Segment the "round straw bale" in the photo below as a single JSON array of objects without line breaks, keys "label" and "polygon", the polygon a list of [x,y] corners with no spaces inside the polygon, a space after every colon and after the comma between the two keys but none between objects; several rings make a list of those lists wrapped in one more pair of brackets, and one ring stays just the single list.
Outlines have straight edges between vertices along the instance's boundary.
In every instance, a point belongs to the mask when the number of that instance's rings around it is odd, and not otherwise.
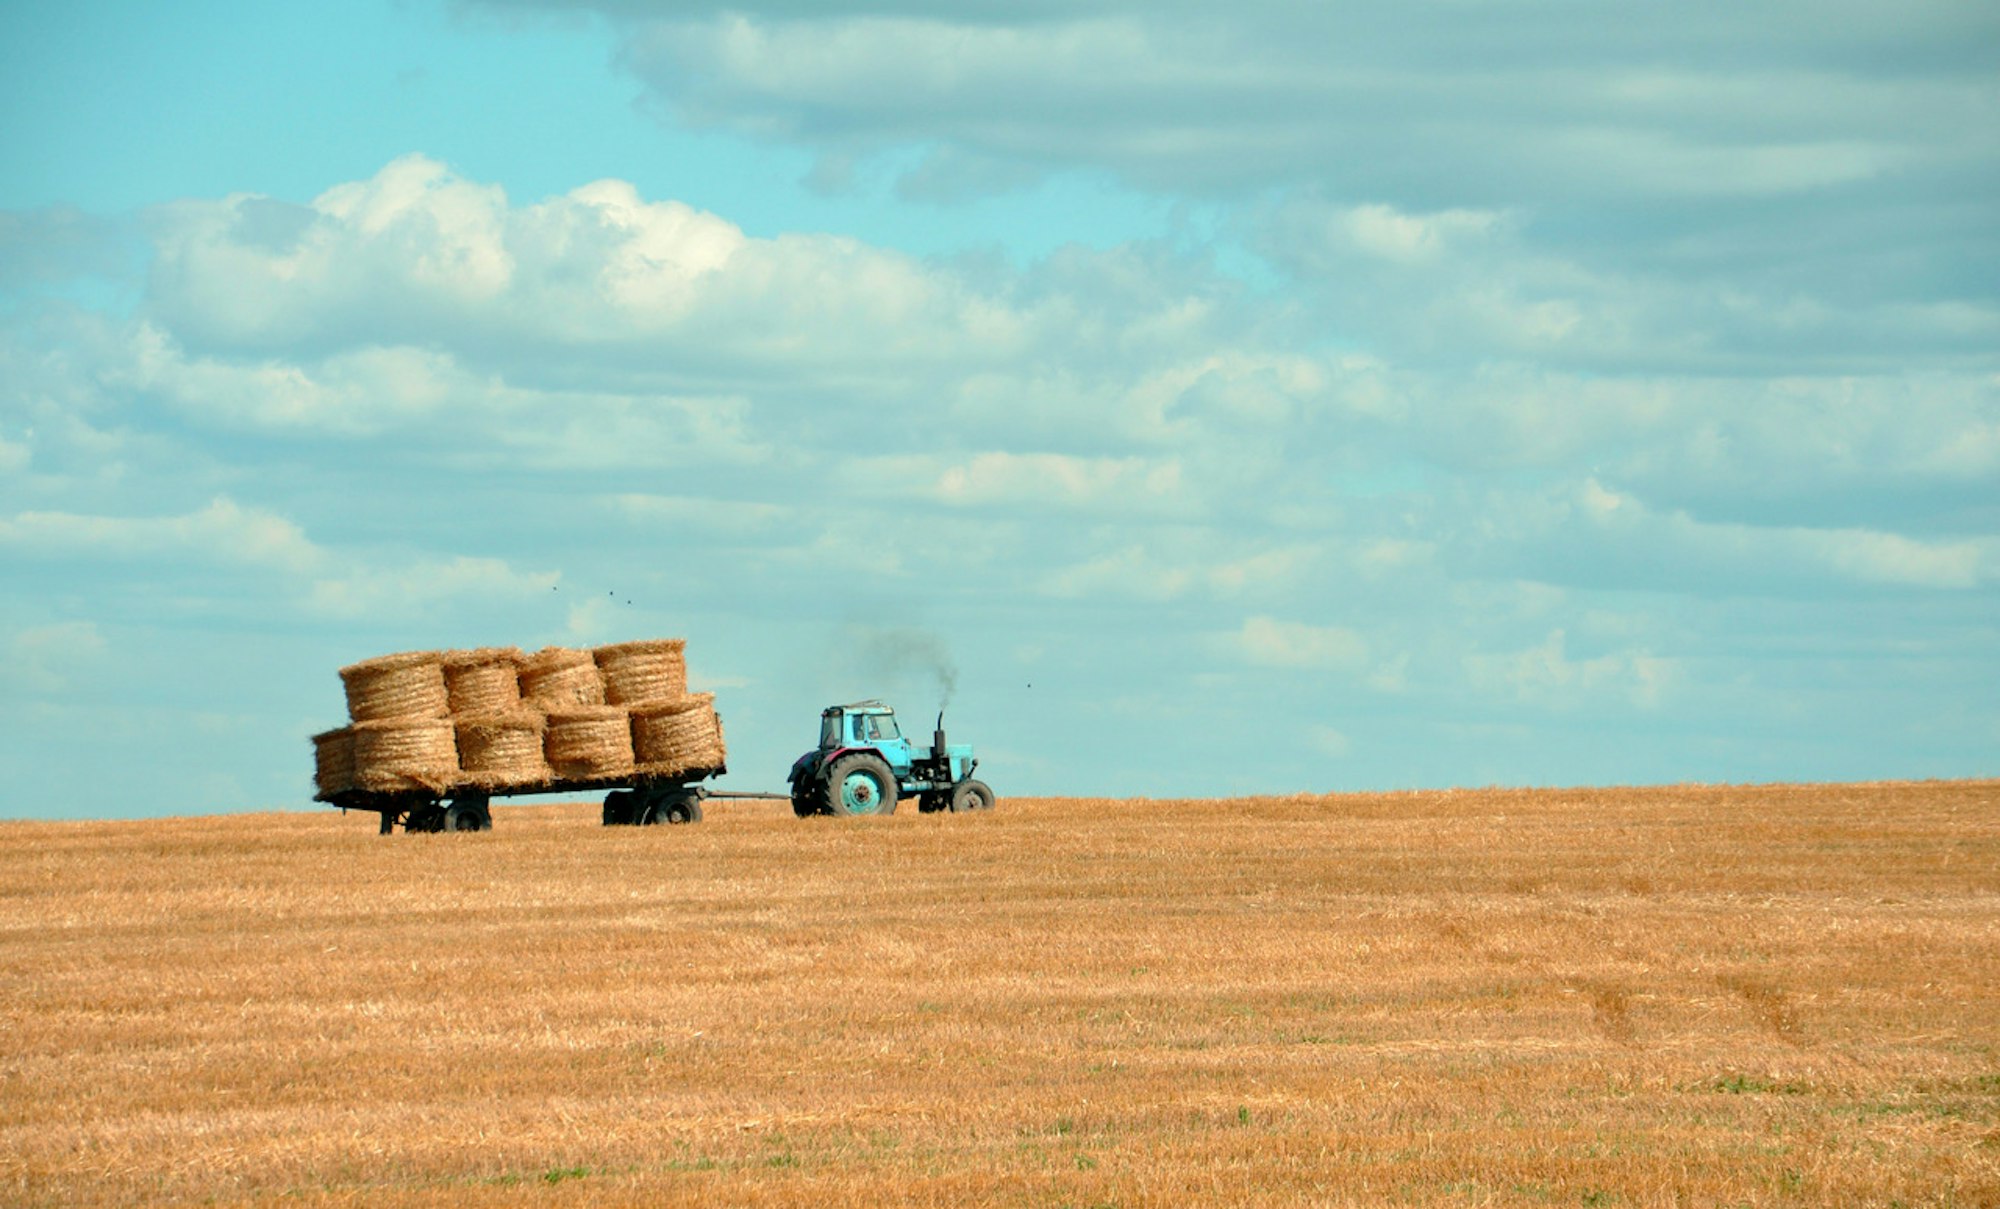
[{"label": "round straw bale", "polygon": [[506,712],[457,719],[455,727],[462,774],[468,782],[488,787],[522,787],[546,783],[552,776],[544,755],[544,717],[536,711],[518,709]]},{"label": "round straw bale", "polygon": [[704,693],[687,696],[675,701],[650,703],[632,708],[633,748],[639,772],[670,774],[699,769],[719,769],[725,766],[726,752],[720,721],[713,709],[713,695]]},{"label": "round straw bale", "polygon": [[580,706],[603,706],[605,702],[603,681],[589,651],[569,648],[549,647],[526,657],[519,666],[519,685],[524,702],[547,711]]},{"label": "round straw bale", "polygon": [[449,704],[438,651],[418,651],[393,654],[366,660],[340,669],[351,718],[357,722],[397,718],[436,718],[448,716]]},{"label": "round straw bale", "polygon": [[544,752],[549,766],[557,777],[572,780],[590,780],[629,775],[634,770],[630,723],[627,711],[620,707],[599,705],[569,707],[549,711],[544,739]]},{"label": "round straw bale", "polygon": [[320,797],[329,797],[355,788],[355,742],[352,728],[344,727],[314,735],[312,740],[315,747],[315,784]]},{"label": "round straw bale", "polygon": [[447,718],[397,718],[361,722],[353,725],[355,782],[360,788],[376,792],[394,792],[422,789],[438,792],[457,781],[459,773],[454,726]]},{"label": "round straw bale", "polygon": [[522,701],[517,668],[524,657],[518,648],[489,647],[447,652],[443,657],[442,664],[451,713],[460,717],[484,717],[514,711]]},{"label": "round straw bale", "polygon": [[607,703],[616,705],[668,700],[685,696],[686,690],[685,639],[661,639],[628,642],[597,647],[591,652],[602,675]]}]

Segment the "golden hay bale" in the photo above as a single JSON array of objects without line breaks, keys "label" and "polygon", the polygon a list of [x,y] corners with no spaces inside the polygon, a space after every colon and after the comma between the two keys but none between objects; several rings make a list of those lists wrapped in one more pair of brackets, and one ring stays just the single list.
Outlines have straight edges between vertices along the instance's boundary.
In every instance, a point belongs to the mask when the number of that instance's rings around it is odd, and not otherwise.
[{"label": "golden hay bale", "polygon": [[447,718],[397,718],[359,722],[352,727],[354,738],[354,777],[357,787],[376,792],[395,792],[422,789],[438,793],[458,779],[459,769],[453,722]]},{"label": "golden hay bale", "polygon": [[396,718],[436,718],[448,716],[449,706],[439,651],[413,651],[381,656],[339,669],[346,693],[350,717],[357,722]]},{"label": "golden hay bale", "polygon": [[544,716],[534,710],[518,710],[457,719],[455,726],[461,771],[466,781],[491,788],[526,786],[549,782],[552,774],[544,755]]},{"label": "golden hay bale", "polygon": [[451,712],[458,717],[484,717],[514,711],[521,703],[518,668],[525,655],[517,648],[487,648],[446,652],[441,661]]},{"label": "golden hay bale", "polygon": [[695,694],[674,701],[643,704],[632,709],[632,744],[638,771],[648,773],[673,774],[700,769],[719,769],[725,766],[726,750],[720,721],[713,708],[713,694]]},{"label": "golden hay bale", "polygon": [[329,797],[355,788],[355,738],[351,728],[344,727],[314,735],[312,739],[315,746],[315,783],[319,795]]},{"label": "golden hay bale", "polygon": [[519,687],[524,703],[547,711],[582,706],[601,706],[605,704],[604,684],[589,651],[569,648],[548,647],[525,658],[519,666]]},{"label": "golden hay bale", "polygon": [[597,647],[591,652],[603,679],[606,701],[614,706],[674,699],[685,695],[687,681],[683,639],[661,639],[628,642]]},{"label": "golden hay bale", "polygon": [[633,771],[633,753],[630,723],[627,711],[621,707],[599,705],[566,707],[549,711],[544,739],[544,752],[548,765],[557,777],[570,780],[588,780],[627,776]]}]

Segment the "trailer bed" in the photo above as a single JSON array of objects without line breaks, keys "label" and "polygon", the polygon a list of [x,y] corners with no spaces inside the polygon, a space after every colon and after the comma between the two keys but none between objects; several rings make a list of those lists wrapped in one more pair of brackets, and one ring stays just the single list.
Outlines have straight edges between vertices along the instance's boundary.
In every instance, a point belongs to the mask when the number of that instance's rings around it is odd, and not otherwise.
[{"label": "trailer bed", "polygon": [[[645,821],[641,817],[617,818],[610,796],[625,790],[640,804],[674,797],[689,803],[692,817],[672,821],[699,821],[699,800],[715,795],[697,783],[726,774],[726,765],[667,773],[640,772],[599,778],[553,778],[542,781],[510,784],[454,783],[441,789],[415,788],[399,791],[344,790],[333,794],[316,794],[314,800],[343,809],[380,813],[382,834],[390,833],[399,821],[412,832],[457,829],[486,830],[492,825],[488,805],[491,798],[559,794],[607,793],[605,822]],[[461,828],[456,825],[461,816],[476,820],[473,826]],[[778,795],[731,793],[728,797],[774,797]]]}]

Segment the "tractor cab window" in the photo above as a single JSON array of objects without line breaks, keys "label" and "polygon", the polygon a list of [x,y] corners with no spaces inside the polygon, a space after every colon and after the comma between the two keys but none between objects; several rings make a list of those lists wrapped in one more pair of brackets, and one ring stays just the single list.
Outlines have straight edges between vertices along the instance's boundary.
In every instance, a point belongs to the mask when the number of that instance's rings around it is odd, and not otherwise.
[{"label": "tractor cab window", "polygon": [[901,737],[895,718],[889,715],[867,715],[865,725],[865,737],[872,741],[891,741]]},{"label": "tractor cab window", "polygon": [[836,748],[844,745],[846,741],[841,732],[841,715],[833,714],[823,716],[820,743],[821,748]]}]

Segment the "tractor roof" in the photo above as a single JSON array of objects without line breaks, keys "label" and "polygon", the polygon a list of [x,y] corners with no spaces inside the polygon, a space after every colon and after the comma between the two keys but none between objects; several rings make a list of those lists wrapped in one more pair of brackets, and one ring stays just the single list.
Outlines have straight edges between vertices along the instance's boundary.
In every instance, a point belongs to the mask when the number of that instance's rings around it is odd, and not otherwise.
[{"label": "tractor roof", "polygon": [[879,713],[890,714],[894,712],[890,706],[877,699],[870,699],[841,705],[831,706],[823,711],[823,715],[839,712]]}]

